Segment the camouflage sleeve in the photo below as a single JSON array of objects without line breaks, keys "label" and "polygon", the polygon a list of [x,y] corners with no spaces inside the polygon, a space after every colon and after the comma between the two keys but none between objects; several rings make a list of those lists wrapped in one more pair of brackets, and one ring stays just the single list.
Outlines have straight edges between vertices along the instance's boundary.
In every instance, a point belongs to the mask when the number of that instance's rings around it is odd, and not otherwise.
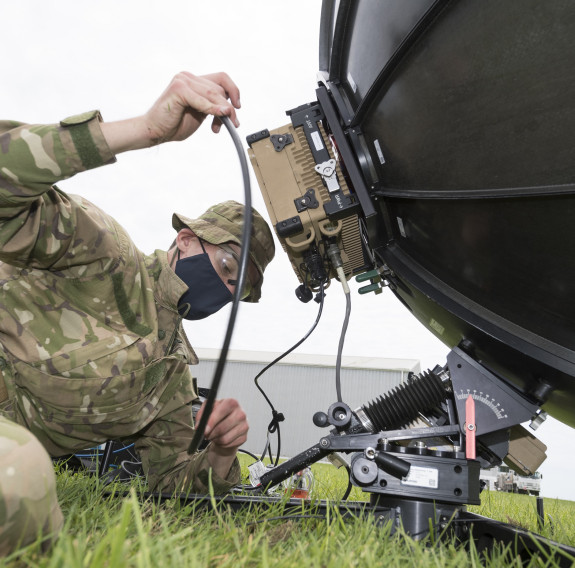
[{"label": "camouflage sleeve", "polygon": [[187,451],[195,433],[192,404],[198,399],[191,372],[188,365],[178,366],[178,370],[174,371],[170,381],[171,387],[166,390],[166,397],[161,400],[161,411],[135,442],[135,448],[140,455],[150,490],[172,493],[176,491],[202,493],[209,493],[209,483],[210,477],[215,494],[224,494],[240,482],[240,468],[237,457],[225,480],[210,470],[206,449],[190,456]]},{"label": "camouflage sleeve", "polygon": [[[99,125],[101,118],[97,110],[67,119],[56,125],[32,125],[0,120],[0,260],[14,265],[41,268],[64,269],[86,260],[84,251],[89,251],[108,234],[113,239],[113,232],[108,218],[91,205],[70,197],[53,186],[55,182],[69,178],[77,173],[115,161],[115,157],[109,148]],[[90,208],[98,212],[93,214]]]},{"label": "camouflage sleeve", "polygon": [[191,456],[186,452],[194,434],[192,410],[190,403],[167,414],[161,419],[155,421],[145,432],[145,436],[137,441],[135,446],[141,457],[144,470],[147,475],[148,486],[151,491],[159,491],[168,493],[179,492],[189,492],[203,494],[209,493],[210,479],[215,494],[224,494],[240,482],[240,467],[237,457],[225,480],[211,470],[207,457],[207,448]]}]

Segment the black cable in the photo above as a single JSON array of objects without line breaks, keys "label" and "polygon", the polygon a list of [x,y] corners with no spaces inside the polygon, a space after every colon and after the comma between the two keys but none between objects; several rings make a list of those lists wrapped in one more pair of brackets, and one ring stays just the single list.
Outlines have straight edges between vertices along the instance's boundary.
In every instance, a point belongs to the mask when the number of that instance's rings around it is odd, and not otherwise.
[{"label": "black cable", "polygon": [[[267,448],[269,456],[270,462],[270,463],[274,463],[273,457],[271,449],[271,445],[269,441],[269,434],[268,432]],[[281,443],[281,442],[278,438],[278,447]],[[278,430],[278,432],[278,437],[280,434]],[[265,456],[265,451],[263,453]]]},{"label": "black cable", "polygon": [[258,461],[259,458],[254,454],[242,448],[240,448],[239,447],[238,452],[243,453],[251,457],[256,461]]},{"label": "black cable", "polygon": [[[282,414],[277,412],[271,401],[259,384],[258,379],[268,370],[292,352],[306,340],[316,328],[320,320],[323,311],[325,294],[324,288],[325,282],[321,282],[319,294],[320,294],[319,310],[315,320],[312,326],[302,338],[286,351],[275,359],[261,370],[256,376],[254,380],[256,386],[272,410],[272,420],[268,426],[268,439],[261,458],[263,460],[266,451],[269,447],[269,433],[277,432],[278,442],[278,449],[276,459],[274,465],[278,464],[280,456],[281,439],[279,423],[284,419]],[[274,461],[271,458],[271,448],[270,451],[270,461]]]},{"label": "black cable", "polygon": [[305,335],[296,343],[286,351],[267,365],[258,373],[254,379],[256,385],[272,410],[274,409],[273,405],[263,390],[258,383],[258,379],[273,366],[279,362],[303,343],[311,334],[317,326],[320,320],[322,313],[324,302],[324,283],[322,283],[320,290],[320,304],[317,316],[312,326]]},{"label": "black cable", "polygon": [[257,486],[255,487],[250,484],[251,485],[245,484],[241,484],[235,486],[230,489],[230,492],[236,493],[247,492],[259,492],[261,488],[261,487]]},{"label": "black cable", "polygon": [[272,413],[273,417],[272,420],[268,426],[268,435],[277,432],[277,448],[276,457],[273,461],[271,450],[271,444],[268,443],[270,462],[273,463],[274,467],[278,465],[281,454],[281,431],[279,422],[284,420],[284,415],[281,413],[279,413],[274,410]]},{"label": "black cable", "polygon": [[245,197],[245,207],[246,213],[242,230],[239,273],[234,294],[229,320],[223,345],[201,418],[187,452],[191,454],[196,452],[203,440],[204,431],[212,411],[225,366],[236,318],[238,308],[245,282],[247,272],[252,224],[251,187],[247,162],[241,141],[230,119],[226,115],[219,118],[226,127],[235,145],[241,165]]},{"label": "black cable", "polygon": [[346,491],[342,497],[342,501],[343,501],[347,500],[350,494],[352,489],[351,474],[351,469],[346,463],[345,468],[348,474],[348,485]]}]

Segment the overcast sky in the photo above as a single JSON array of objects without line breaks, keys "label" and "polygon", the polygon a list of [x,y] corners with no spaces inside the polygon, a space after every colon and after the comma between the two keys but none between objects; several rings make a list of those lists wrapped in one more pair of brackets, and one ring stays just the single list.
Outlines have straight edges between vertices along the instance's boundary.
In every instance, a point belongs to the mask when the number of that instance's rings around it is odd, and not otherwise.
[{"label": "overcast sky", "polygon": [[[101,0],[97,3],[85,3],[74,0],[23,0],[2,3],[3,54],[0,60],[0,118],[43,123],[57,122],[66,116],[97,108],[108,121],[139,115],[147,110],[177,72],[184,70],[197,74],[226,70],[241,88],[240,134],[241,139],[262,128],[275,128],[289,123],[284,111],[314,100],[318,62],[319,0],[244,0],[211,0],[207,2],[188,0]],[[60,184],[67,192],[82,194],[116,217],[145,253],[169,246],[175,234],[170,225],[173,210],[194,217],[213,203],[229,199],[244,200],[239,163],[232,142],[225,130],[215,136],[206,125],[190,140],[119,156],[117,164],[84,174]],[[377,296],[356,294],[357,285],[352,284],[352,313],[343,355],[421,360],[422,369],[444,364],[448,349],[428,331],[387,291]],[[282,353],[307,333],[317,314],[317,303],[301,304],[293,294],[298,283],[285,254],[277,244],[277,256],[266,273],[262,300],[258,305],[241,305],[231,348]],[[536,434],[548,447],[548,458],[543,467],[543,495],[575,500],[575,490],[570,481],[573,459],[571,450],[572,430],[551,419]],[[297,351],[335,357],[346,304],[339,284],[328,289],[322,321],[315,332]],[[193,346],[217,348],[222,344],[229,312],[225,309],[206,321],[185,324]],[[267,218],[267,211],[252,173],[253,204]],[[335,400],[335,389],[326,395],[326,408]],[[212,378],[201,378],[200,383],[207,387]]]}]

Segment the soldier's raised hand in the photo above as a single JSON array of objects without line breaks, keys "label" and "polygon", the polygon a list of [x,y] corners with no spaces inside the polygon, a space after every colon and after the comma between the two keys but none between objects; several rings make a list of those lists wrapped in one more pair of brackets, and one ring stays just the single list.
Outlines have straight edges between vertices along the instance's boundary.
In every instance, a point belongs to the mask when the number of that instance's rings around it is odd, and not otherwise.
[{"label": "soldier's raised hand", "polygon": [[192,135],[209,115],[213,116],[212,129],[216,133],[220,130],[221,122],[218,117],[228,116],[236,127],[240,125],[235,111],[241,107],[239,89],[227,74],[223,72],[201,76],[197,76],[187,72],[181,72],[176,75],[154,104],[144,115],[130,119],[102,124],[102,130],[110,147],[114,153],[143,148],[170,141],[181,141]]}]

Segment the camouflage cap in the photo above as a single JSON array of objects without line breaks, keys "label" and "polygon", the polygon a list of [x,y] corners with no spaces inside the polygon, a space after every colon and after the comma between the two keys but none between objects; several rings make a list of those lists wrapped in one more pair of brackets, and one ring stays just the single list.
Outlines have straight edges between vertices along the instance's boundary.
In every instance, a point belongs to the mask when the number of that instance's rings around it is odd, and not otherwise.
[{"label": "camouflage cap", "polygon": [[[203,240],[216,245],[231,242],[241,246],[241,240],[245,211],[245,205],[231,200],[211,206],[206,212],[196,219],[191,219],[177,213],[173,214],[172,222],[173,228],[178,231],[187,227]],[[242,301],[257,302],[261,296],[261,288],[263,281],[263,274],[266,267],[274,257],[275,247],[271,231],[267,223],[256,210],[252,208],[253,218],[250,245],[249,257],[258,269],[260,277],[257,283],[252,283],[252,292]]]}]

